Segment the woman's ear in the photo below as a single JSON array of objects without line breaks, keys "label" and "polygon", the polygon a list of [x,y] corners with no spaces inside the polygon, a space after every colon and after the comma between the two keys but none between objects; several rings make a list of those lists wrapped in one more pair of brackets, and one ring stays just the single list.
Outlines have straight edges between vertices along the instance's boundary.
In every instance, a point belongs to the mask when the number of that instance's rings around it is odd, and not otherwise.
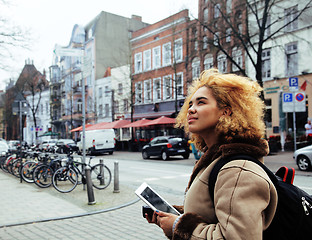
[{"label": "woman's ear", "polygon": [[227,116],[231,116],[232,112],[230,107],[225,107],[223,113],[223,115]]}]

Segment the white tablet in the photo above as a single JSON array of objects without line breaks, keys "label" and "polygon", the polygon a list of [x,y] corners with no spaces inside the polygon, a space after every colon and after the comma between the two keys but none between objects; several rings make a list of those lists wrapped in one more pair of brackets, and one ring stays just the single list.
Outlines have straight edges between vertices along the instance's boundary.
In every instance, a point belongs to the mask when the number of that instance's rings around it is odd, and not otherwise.
[{"label": "white tablet", "polygon": [[138,197],[142,200],[155,211],[157,210],[165,212],[172,213],[178,215],[180,215],[180,213],[171,205],[156,192],[146,183],[143,183],[135,192]]}]

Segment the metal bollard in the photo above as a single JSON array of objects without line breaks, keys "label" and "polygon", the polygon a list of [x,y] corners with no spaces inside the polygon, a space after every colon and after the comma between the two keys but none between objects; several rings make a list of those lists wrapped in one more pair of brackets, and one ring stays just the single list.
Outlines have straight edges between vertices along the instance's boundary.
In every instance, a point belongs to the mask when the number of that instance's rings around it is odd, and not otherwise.
[{"label": "metal bollard", "polygon": [[100,166],[100,174],[101,178],[100,181],[100,185],[105,185],[104,171],[104,167],[102,166],[104,166],[104,162],[103,159],[100,159],[99,161],[101,165]]},{"label": "metal bollard", "polygon": [[85,173],[87,189],[88,199],[88,205],[94,205],[96,202],[94,196],[93,187],[91,177],[91,168],[88,166],[86,166],[85,169]]},{"label": "metal bollard", "polygon": [[119,187],[119,163],[120,162],[116,161],[114,163],[114,191],[112,192],[117,193],[119,193],[120,192]]}]

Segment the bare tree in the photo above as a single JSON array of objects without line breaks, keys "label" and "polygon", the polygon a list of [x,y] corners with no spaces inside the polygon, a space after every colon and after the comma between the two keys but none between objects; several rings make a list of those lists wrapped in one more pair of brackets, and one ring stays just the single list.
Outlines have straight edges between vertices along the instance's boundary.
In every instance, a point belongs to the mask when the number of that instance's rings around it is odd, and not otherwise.
[{"label": "bare tree", "polygon": [[11,6],[9,2],[4,0],[0,0],[0,14],[1,12],[0,21],[0,69],[5,70],[9,70],[9,67],[7,63],[7,59],[14,59],[12,50],[17,48],[22,49],[28,48],[27,42],[31,39],[29,38],[30,34],[28,29],[23,29],[19,26],[15,25],[10,19],[6,18],[4,13],[1,11],[5,11]]},{"label": "bare tree", "polygon": [[[294,23],[311,9],[311,0],[306,0],[305,3],[300,4],[301,9],[293,9],[289,11],[283,6],[283,1],[273,0],[266,0],[262,1],[256,0],[233,1],[233,8],[229,11],[226,5],[227,1],[210,0],[214,8],[214,16],[211,16],[212,21],[207,21],[204,16],[198,19],[199,24],[204,33],[207,32],[206,37],[202,38],[202,44],[208,44],[211,48],[222,52],[232,64],[236,66],[238,72],[246,76],[247,75],[243,64],[233,55],[233,47],[242,48],[247,58],[251,63],[255,71],[255,77],[259,84],[263,87],[262,74],[262,55],[265,43],[269,40],[273,39],[285,31],[288,26]],[[219,14],[217,21],[215,14]],[[227,40],[233,38],[229,41]]]}]

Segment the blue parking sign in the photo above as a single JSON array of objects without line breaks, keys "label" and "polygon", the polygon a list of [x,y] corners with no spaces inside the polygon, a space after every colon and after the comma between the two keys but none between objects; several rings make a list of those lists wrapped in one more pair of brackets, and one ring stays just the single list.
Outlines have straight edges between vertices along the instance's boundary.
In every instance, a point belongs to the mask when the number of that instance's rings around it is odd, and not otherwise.
[{"label": "blue parking sign", "polygon": [[291,93],[284,93],[283,96],[283,102],[292,102],[293,100],[293,94]]},{"label": "blue parking sign", "polygon": [[289,80],[289,86],[292,87],[298,87],[298,77],[290,77]]}]

